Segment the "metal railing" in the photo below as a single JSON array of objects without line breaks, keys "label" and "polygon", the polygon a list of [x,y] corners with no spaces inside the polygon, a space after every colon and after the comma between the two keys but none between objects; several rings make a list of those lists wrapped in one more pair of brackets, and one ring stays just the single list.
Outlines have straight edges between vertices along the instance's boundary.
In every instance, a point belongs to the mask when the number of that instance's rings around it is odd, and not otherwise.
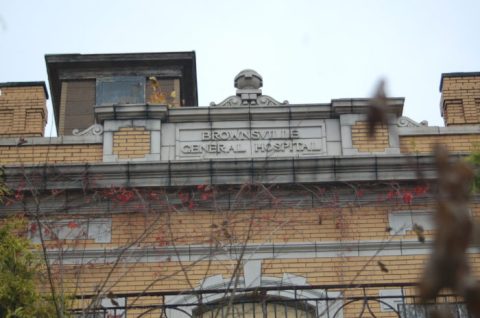
[{"label": "metal railing", "polygon": [[450,311],[452,317],[464,318],[470,316],[461,298],[449,293],[442,293],[433,302],[421,303],[416,293],[416,284],[407,284],[388,283],[384,284],[325,285],[305,286],[265,286],[253,288],[238,288],[178,291],[109,294],[109,297],[99,298],[93,295],[76,295],[78,307],[71,310],[74,317],[97,318],[156,317],[169,318],[188,318],[192,317],[211,318],[244,318],[248,317],[297,318],[324,317],[328,318],[357,317],[429,317],[434,310]]}]

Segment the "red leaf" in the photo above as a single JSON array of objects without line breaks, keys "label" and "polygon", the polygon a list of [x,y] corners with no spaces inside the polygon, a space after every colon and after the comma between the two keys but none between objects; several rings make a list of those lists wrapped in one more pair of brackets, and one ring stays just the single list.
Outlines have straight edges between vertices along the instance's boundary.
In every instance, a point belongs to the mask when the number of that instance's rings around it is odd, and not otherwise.
[{"label": "red leaf", "polygon": [[152,191],[148,193],[148,195],[149,199],[154,200],[158,199],[159,198],[159,194]]},{"label": "red leaf", "polygon": [[209,199],[210,195],[209,193],[204,193],[206,192],[202,193],[200,196],[200,199],[203,201],[205,201]]},{"label": "red leaf", "polygon": [[79,224],[75,222],[71,221],[70,221],[67,226],[69,227],[67,228],[74,229],[79,227]]},{"label": "red leaf", "polygon": [[17,191],[15,195],[15,200],[19,201],[23,200],[24,196],[22,192],[18,191]]},{"label": "red leaf", "polygon": [[387,195],[387,199],[389,200],[393,199],[396,195],[396,191],[392,190],[388,192]]},{"label": "red leaf", "polygon": [[403,197],[403,202],[407,204],[411,204],[413,200],[413,193],[411,192],[404,192]]},{"label": "red leaf", "polygon": [[187,203],[190,199],[190,195],[187,193],[180,192],[179,194],[178,192],[178,196],[181,202],[183,203]]},{"label": "red leaf", "polygon": [[122,203],[127,203],[133,199],[134,195],[135,194],[131,191],[124,190],[119,194],[117,195],[117,199]]},{"label": "red leaf", "polygon": [[167,243],[164,235],[162,234],[160,234],[155,238],[158,243],[159,246],[163,246],[167,245]]},{"label": "red leaf", "polygon": [[51,192],[52,195],[55,196],[56,196],[62,192],[62,190],[58,189],[52,189]]},{"label": "red leaf", "polygon": [[365,193],[364,192],[363,190],[356,190],[356,196],[359,198],[363,197]]},{"label": "red leaf", "polygon": [[416,186],[414,190],[415,194],[418,195],[422,195],[426,193],[427,193],[428,189],[427,186]]}]

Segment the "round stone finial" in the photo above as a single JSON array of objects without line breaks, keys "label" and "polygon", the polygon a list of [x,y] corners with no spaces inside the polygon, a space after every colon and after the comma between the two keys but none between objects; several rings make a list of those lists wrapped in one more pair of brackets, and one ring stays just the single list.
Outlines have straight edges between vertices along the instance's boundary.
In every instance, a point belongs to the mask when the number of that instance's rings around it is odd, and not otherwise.
[{"label": "round stone finial", "polygon": [[234,83],[234,87],[238,89],[260,89],[263,85],[263,79],[261,75],[255,71],[251,69],[244,69],[246,70],[242,70],[239,74],[235,76]]}]

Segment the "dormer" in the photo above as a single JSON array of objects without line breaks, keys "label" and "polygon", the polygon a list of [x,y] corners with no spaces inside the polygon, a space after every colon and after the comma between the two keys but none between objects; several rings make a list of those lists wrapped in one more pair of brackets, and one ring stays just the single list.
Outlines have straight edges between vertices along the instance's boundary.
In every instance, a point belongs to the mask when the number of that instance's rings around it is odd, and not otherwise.
[{"label": "dormer", "polygon": [[72,135],[74,131],[81,131],[95,124],[94,106],[145,104],[163,105],[173,108],[188,106],[198,106],[195,52],[176,52],[172,53],[144,53],[122,54],[65,54],[45,55],[57,130],[58,135]]}]

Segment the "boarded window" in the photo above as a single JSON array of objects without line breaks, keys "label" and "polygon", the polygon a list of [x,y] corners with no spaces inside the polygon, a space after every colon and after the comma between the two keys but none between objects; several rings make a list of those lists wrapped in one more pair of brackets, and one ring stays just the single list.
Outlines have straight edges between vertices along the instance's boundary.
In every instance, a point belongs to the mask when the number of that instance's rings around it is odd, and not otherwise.
[{"label": "boarded window", "polygon": [[117,76],[115,77],[110,77],[98,78],[96,84],[96,104],[99,105],[122,104],[145,104],[145,77],[137,76]]},{"label": "boarded window", "polygon": [[65,135],[71,135],[74,129],[78,129],[81,131],[88,128],[95,123],[93,107],[95,105],[96,91],[96,80],[81,80],[77,81],[68,81],[64,87],[66,90],[61,92],[65,101],[65,108],[64,129],[61,133]]},{"label": "boarded window", "polygon": [[434,229],[434,225],[432,211],[394,211],[389,213],[388,217],[389,219],[389,225],[391,229],[390,234],[400,234],[402,235],[409,231],[413,230],[415,224],[419,225],[425,230],[429,231]]},{"label": "boarded window", "polygon": [[[93,219],[81,219],[59,220],[50,220],[44,221],[41,225],[42,232],[44,240],[86,240],[90,239],[95,241],[97,243],[111,243],[111,238],[112,222],[110,218],[97,218]],[[40,232],[36,222],[32,222],[30,225],[30,239],[35,243],[41,243]]]}]

